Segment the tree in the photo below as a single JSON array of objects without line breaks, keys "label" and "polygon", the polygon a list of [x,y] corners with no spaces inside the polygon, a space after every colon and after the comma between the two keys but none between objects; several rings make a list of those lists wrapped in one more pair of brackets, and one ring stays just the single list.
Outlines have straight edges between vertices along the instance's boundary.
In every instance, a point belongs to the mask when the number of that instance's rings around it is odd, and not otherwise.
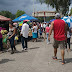
[{"label": "tree", "polygon": [[8,18],[14,19],[15,17],[15,15],[8,11],[2,11],[1,10],[0,15],[4,16]]},{"label": "tree", "polygon": [[71,17],[72,13],[72,8],[71,8],[69,16],[70,15]]},{"label": "tree", "polygon": [[24,14],[25,14],[25,12],[21,10],[18,10],[16,14],[16,18]]},{"label": "tree", "polygon": [[71,0],[38,0],[42,3],[46,3],[48,5],[53,6],[51,7],[56,8],[56,11],[62,13],[64,15],[68,14],[69,10],[69,5],[70,7]]}]

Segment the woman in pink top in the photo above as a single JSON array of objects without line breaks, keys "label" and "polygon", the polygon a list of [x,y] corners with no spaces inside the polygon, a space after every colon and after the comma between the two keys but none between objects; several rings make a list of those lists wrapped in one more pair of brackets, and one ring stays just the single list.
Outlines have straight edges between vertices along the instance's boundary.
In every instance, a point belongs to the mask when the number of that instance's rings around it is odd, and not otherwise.
[{"label": "woman in pink top", "polygon": [[46,28],[46,33],[47,39],[47,43],[48,45],[50,41],[48,40],[49,30],[50,30],[49,23]]}]

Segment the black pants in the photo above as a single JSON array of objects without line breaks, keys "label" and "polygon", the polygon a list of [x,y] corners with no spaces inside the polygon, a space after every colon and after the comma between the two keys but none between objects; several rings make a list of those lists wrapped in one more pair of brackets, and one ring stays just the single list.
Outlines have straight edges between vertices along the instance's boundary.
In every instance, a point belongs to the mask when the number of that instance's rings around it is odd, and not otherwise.
[{"label": "black pants", "polygon": [[[27,48],[27,40],[28,38],[23,37],[21,38],[23,50],[25,48]],[[25,46],[24,44],[25,41]]]},{"label": "black pants", "polygon": [[2,38],[0,38],[0,47],[1,49],[0,50],[3,51],[3,47]]},{"label": "black pants", "polygon": [[14,43],[14,40],[15,36],[14,36],[10,39],[9,39],[12,51],[15,50],[16,50]]},{"label": "black pants", "polygon": [[70,50],[70,38],[67,38],[66,49],[67,47],[67,42]]}]

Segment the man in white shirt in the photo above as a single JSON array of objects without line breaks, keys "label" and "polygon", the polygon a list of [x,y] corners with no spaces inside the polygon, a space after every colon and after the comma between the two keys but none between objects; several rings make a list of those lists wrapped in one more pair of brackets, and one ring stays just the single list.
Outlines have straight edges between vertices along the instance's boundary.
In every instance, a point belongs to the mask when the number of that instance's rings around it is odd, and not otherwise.
[{"label": "man in white shirt", "polygon": [[43,25],[44,33],[44,40],[45,42],[46,34],[45,30],[47,25],[45,21]]},{"label": "man in white shirt", "polygon": [[[24,49],[27,50],[27,42],[29,31],[29,24],[28,26],[27,21],[24,21],[24,23],[22,27],[21,33],[22,37],[22,45],[23,49],[22,50],[24,50]],[[25,41],[25,46],[24,44]]]}]

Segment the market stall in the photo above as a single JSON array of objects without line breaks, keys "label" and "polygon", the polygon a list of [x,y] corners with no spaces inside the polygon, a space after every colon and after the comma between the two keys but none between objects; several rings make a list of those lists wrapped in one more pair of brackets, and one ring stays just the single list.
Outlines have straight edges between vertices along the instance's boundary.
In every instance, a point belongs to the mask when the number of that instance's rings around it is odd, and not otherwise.
[{"label": "market stall", "polygon": [[2,27],[1,34],[2,34],[3,42],[3,47],[6,48],[7,48],[7,34],[9,30],[9,21],[11,21],[11,19],[3,16],[1,14],[0,16],[0,27]]}]

